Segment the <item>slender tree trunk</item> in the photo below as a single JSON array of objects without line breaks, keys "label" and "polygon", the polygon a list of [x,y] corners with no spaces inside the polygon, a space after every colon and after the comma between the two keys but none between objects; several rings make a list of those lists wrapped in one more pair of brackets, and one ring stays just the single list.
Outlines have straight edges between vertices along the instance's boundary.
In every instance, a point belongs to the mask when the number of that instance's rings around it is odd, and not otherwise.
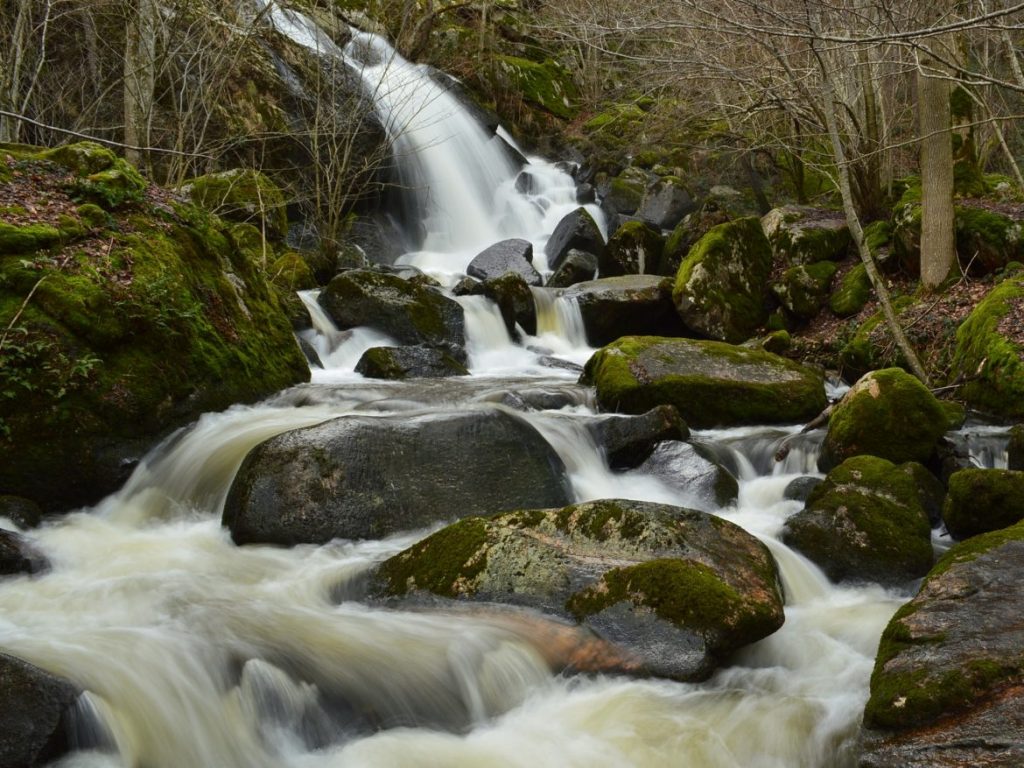
[{"label": "slender tree trunk", "polygon": [[949,275],[955,261],[953,190],[954,186],[952,139],[951,134],[950,81],[933,68],[937,65],[933,60],[924,60],[917,73],[922,205],[920,270],[922,285],[929,290],[940,285]]},{"label": "slender tree trunk", "polygon": [[[127,21],[123,76],[124,82],[124,144],[143,148],[149,145],[149,128],[154,96],[157,31],[159,23],[159,8],[157,0],[136,0],[135,12],[129,14]],[[144,159],[141,152],[130,148],[126,153],[127,160],[141,167]]]}]

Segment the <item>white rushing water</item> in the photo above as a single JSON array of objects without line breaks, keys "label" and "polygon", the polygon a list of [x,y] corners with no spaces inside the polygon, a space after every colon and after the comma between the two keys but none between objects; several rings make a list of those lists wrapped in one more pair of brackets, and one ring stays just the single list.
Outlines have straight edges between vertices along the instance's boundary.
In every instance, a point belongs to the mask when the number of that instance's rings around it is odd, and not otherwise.
[{"label": "white rushing water", "polygon": [[[694,768],[849,768],[877,641],[889,616],[906,596],[876,587],[838,587],[777,539],[785,519],[800,507],[782,496],[788,481],[815,471],[818,436],[798,436],[796,427],[704,431],[694,436],[739,478],[739,500],[727,507],[638,471],[612,471],[583,421],[594,414],[591,393],[575,384],[577,372],[544,366],[545,355],[581,364],[591,354],[577,307],[547,289],[537,289],[538,335],[514,342],[493,303],[479,296],[460,299],[466,318],[471,377],[413,383],[367,382],[352,371],[363,350],[395,342],[371,329],[338,330],[316,304],[315,292],[302,295],[314,324],[304,335],[324,363],[311,382],[259,404],[207,415],[150,454],[122,490],[96,506],[48,523],[27,534],[54,566],[46,574],[0,580],[0,649],[68,678],[88,691],[82,703],[97,725],[85,749],[60,761],[64,768],[136,767],[299,768],[688,766]],[[249,449],[275,434],[351,413],[374,415],[496,407],[517,400],[562,404],[522,414],[561,455],[577,499],[621,497],[700,507],[734,521],[766,542],[779,564],[787,600],[785,626],[775,634],[743,651],[709,681],[698,685],[600,675],[557,674],[558,629],[533,614],[484,610],[391,610],[364,603],[365,577],[373,566],[429,533],[415,530],[380,541],[335,541],[322,546],[234,546],[219,519],[233,475]],[[479,249],[505,237],[526,236],[539,250],[561,216],[575,205],[572,179],[546,162],[534,161],[527,168],[534,180],[524,194],[514,189],[517,170],[500,136],[490,136],[422,69],[403,61],[379,38],[359,33],[343,52],[305,16],[271,6],[273,22],[283,34],[325,55],[343,57],[359,70],[388,128],[426,227],[420,250],[406,259],[451,282]],[[791,449],[782,464],[770,459],[783,443]]]}]

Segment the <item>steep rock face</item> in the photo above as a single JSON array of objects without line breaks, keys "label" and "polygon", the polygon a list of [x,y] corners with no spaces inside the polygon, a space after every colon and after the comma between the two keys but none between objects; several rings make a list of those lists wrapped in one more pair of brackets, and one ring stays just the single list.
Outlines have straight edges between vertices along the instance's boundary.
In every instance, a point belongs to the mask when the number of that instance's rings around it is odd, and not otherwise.
[{"label": "steep rock face", "polygon": [[999,331],[1001,323],[1020,314],[1024,305],[1024,277],[1010,277],[998,284],[972,312],[956,332],[956,346],[950,378],[955,381],[964,376],[966,382],[959,392],[968,403],[977,408],[1003,417],[1018,419],[1024,416],[1024,351]]},{"label": "steep rock face", "polygon": [[949,479],[949,490],[942,512],[942,518],[950,535],[959,540],[1008,527],[1024,519],[1024,472],[1007,470],[970,468],[953,473]]},{"label": "steep rock face", "polygon": [[735,343],[747,340],[766,320],[765,295],[772,264],[772,250],[763,233],[758,218],[748,217],[712,227],[693,247],[680,266],[675,281],[673,297],[677,309],[686,326],[699,335],[721,341]]},{"label": "steep rock face", "polygon": [[869,372],[856,382],[831,414],[820,463],[823,468],[831,468],[851,456],[866,454],[883,458],[896,463],[910,461],[927,462],[934,454],[939,438],[947,431],[948,419],[939,402],[919,380],[898,367]]},{"label": "steep rock face", "polygon": [[344,272],[334,277],[318,297],[318,302],[340,328],[368,326],[381,330],[404,344],[461,347],[465,344],[463,309],[458,303],[428,286],[385,272],[368,269]]},{"label": "steep rock face", "polygon": [[600,406],[605,410],[640,413],[662,404],[674,405],[686,422],[696,428],[757,423],[779,423],[808,421],[824,409],[826,403],[822,374],[770,353],[717,342],[655,337],[631,336],[622,338],[596,352],[587,363],[581,382],[595,385]]},{"label": "steep rock face", "polygon": [[674,310],[671,297],[671,286],[667,279],[650,275],[631,275],[622,277],[606,278],[578,283],[565,291],[562,295],[576,302],[580,310],[589,343],[595,345],[609,344],[624,335],[681,335],[685,330]]},{"label": "steep rock face", "polygon": [[445,520],[524,507],[561,505],[569,502],[570,492],[561,458],[531,425],[501,410],[482,410],[462,413],[379,417],[344,416],[313,427],[286,432],[255,447],[245,459],[232,484],[222,518],[237,543],[322,543],[335,538],[380,538],[395,532],[423,527]]},{"label": "steep rock face", "polygon": [[915,598],[896,612],[883,634],[871,681],[871,694],[864,717],[862,768],[958,766],[1020,766],[1024,760],[1024,702],[1022,678],[1024,671],[1024,633],[1020,620],[1024,596],[1019,583],[1024,560],[1024,523],[979,536],[951,548],[929,573]]},{"label": "steep rock face", "polygon": [[470,518],[450,526],[381,564],[375,580],[385,596],[414,596],[423,592],[449,598],[527,606],[582,622],[600,636],[631,651],[648,673],[685,680],[704,679],[727,654],[776,630],[784,620],[775,564],[764,545],[735,525],[694,510],[636,501],[603,500],[554,509],[514,511],[487,518]]},{"label": "steep rock face", "polygon": [[70,750],[71,710],[80,692],[70,683],[12,656],[0,653],[0,768],[26,768],[48,764]]},{"label": "steep rock face", "polygon": [[[247,224],[230,225],[147,185],[131,167],[97,144],[79,144],[46,151],[22,147],[7,150],[13,170],[35,169],[22,177],[37,224],[18,212],[0,227],[0,326],[11,327],[0,360],[0,390],[10,393],[0,401],[0,492],[27,497],[52,512],[91,503],[120,486],[131,466],[159,437],[205,412],[256,400],[310,377],[308,366],[296,342],[278,294],[263,271],[265,244],[257,228]],[[38,237],[39,229],[56,233],[52,239]]]},{"label": "steep rock face", "polygon": [[909,474],[890,462],[870,456],[859,456],[849,459],[829,473],[824,482],[810,492],[804,509],[787,520],[783,533],[783,540],[819,565],[833,581],[866,580],[886,584],[901,584],[925,574],[932,565],[933,559],[928,516],[922,505],[918,486]]}]

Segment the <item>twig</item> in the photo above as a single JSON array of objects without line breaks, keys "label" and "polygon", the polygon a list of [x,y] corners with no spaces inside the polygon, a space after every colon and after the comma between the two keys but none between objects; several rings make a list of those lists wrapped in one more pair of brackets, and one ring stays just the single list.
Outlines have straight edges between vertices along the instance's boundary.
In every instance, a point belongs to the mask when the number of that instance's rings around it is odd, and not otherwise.
[{"label": "twig", "polygon": [[33,286],[8,325],[0,339],[0,352],[2,352],[7,339],[12,330],[39,286],[49,275],[43,275]]}]

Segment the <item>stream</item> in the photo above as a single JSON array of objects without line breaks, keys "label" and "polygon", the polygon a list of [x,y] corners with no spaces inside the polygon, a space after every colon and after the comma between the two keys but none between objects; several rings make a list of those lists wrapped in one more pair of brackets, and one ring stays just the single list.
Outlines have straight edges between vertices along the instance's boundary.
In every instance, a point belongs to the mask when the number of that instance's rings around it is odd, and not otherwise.
[{"label": "stream", "polygon": [[[538,335],[512,341],[494,304],[482,297],[463,297],[471,377],[401,382],[366,380],[353,370],[363,350],[398,343],[369,328],[339,331],[306,293],[314,329],[303,333],[324,361],[309,382],[257,404],[207,414],[154,449],[117,494],[28,533],[53,566],[46,575],[0,580],[0,649],[73,681],[88,691],[79,702],[78,750],[57,763],[63,768],[251,768],[557,766],[676,766],[753,768],[848,767],[855,762],[857,731],[881,630],[916,585],[901,590],[831,584],[818,568],[777,540],[783,523],[802,506],[782,497],[789,481],[815,471],[820,432],[803,437],[780,465],[770,457],[801,425],[697,431],[692,438],[714,447],[739,479],[739,500],[728,507],[639,471],[613,471],[584,424],[596,411],[592,391],[575,383],[579,373],[549,366],[550,357],[581,365],[590,355],[577,308],[550,290],[538,288]],[[379,541],[342,541],[288,548],[234,545],[220,515],[233,475],[249,450],[273,435],[351,413],[378,415],[502,408],[521,401],[551,406],[515,411],[543,435],[565,462],[576,501],[618,497],[697,507],[737,523],[766,543],[778,562],[787,599],[783,629],[744,650],[704,684],[551,672],[538,640],[516,625],[477,611],[385,609],[365,602],[366,575],[375,565],[437,529],[411,531]],[[577,206],[572,177],[542,159],[530,158],[531,192],[518,193],[506,134],[488,135],[448,92],[374,36],[361,33],[342,51],[302,16],[274,8],[272,21],[282,32],[328,56],[343,56],[375,93],[380,115],[407,163],[404,176],[421,216],[414,246],[401,260],[451,286],[481,249],[503,238],[522,237],[534,243],[537,269],[547,274],[542,245],[561,217]],[[982,464],[999,465],[1001,437],[979,428],[960,437]]]}]

